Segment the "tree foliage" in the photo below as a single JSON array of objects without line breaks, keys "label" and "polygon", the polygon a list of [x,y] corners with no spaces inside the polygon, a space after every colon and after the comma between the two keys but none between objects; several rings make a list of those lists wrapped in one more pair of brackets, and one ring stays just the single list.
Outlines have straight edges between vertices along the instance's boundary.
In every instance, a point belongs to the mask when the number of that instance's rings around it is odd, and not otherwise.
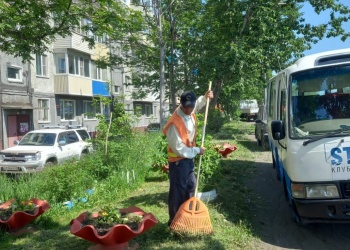
[{"label": "tree foliage", "polygon": [[[227,114],[233,113],[239,99],[252,98],[263,100],[263,90],[267,81],[273,73],[281,70],[303,56],[303,52],[323,38],[341,36],[343,42],[349,37],[350,33],[343,28],[342,24],[350,20],[349,7],[343,5],[337,0],[318,1],[314,0],[218,0],[154,0],[150,1],[136,0],[132,2],[139,11],[128,8],[121,2],[112,0],[101,0],[97,1],[83,0],[76,1],[70,0],[5,0],[0,3],[0,50],[9,54],[22,57],[24,61],[30,60],[33,54],[49,51],[50,43],[54,41],[56,36],[71,36],[72,27],[78,26],[82,18],[89,18],[93,24],[82,25],[85,32],[84,40],[88,41],[91,47],[95,42],[89,32],[99,35],[107,34],[109,38],[109,45],[113,53],[107,58],[101,58],[100,66],[127,65],[133,68],[133,84],[141,91],[137,93],[140,98],[150,92],[159,93],[161,76],[160,61],[160,49],[165,48],[165,81],[166,95],[173,103],[182,90],[194,90],[198,96],[207,90],[208,82],[212,80],[215,99],[212,104],[221,104]],[[301,9],[304,4],[310,4],[316,13],[328,12],[330,17],[318,25],[306,23]]]},{"label": "tree foliage", "polygon": [[[135,38],[134,32],[142,30],[142,19],[140,13],[132,11],[119,1],[109,0],[101,0],[97,1],[85,0],[76,1],[72,0],[4,0],[0,2],[0,50],[6,53],[17,57],[21,57],[23,61],[31,61],[33,54],[42,54],[50,50],[51,43],[55,41],[58,36],[66,37],[72,35],[73,27],[79,27],[82,29],[83,40],[88,41],[91,47],[95,45],[94,35],[108,35],[112,43],[128,41],[128,45]],[[89,19],[89,22],[82,23],[83,18]]]}]

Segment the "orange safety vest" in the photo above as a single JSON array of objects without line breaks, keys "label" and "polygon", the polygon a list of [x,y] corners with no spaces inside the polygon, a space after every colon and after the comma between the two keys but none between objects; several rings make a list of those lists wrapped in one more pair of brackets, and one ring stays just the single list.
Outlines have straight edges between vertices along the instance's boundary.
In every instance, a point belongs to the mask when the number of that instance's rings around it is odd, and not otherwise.
[{"label": "orange safety vest", "polygon": [[[165,126],[163,130],[163,133],[165,136],[170,125],[174,125],[176,128],[183,143],[188,147],[195,147],[195,146],[196,130],[195,132],[194,138],[192,143],[190,143],[190,140],[188,132],[184,122],[181,117],[177,114],[177,110],[175,110],[175,111]],[[168,144],[168,161],[171,162],[175,162],[182,159],[184,158],[177,155],[176,155],[170,147]],[[191,115],[195,121],[195,125],[196,125],[196,116],[193,112]],[[196,126],[195,127],[195,131],[196,129],[197,131]]]}]

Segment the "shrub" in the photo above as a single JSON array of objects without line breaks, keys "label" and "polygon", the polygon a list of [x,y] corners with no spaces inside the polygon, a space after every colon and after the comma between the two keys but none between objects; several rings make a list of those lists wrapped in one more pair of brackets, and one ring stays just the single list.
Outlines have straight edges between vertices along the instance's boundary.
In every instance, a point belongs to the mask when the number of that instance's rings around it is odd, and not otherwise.
[{"label": "shrub", "polygon": [[209,108],[208,114],[207,125],[206,131],[208,132],[215,133],[219,132],[224,124],[228,119],[223,116],[223,112],[222,112],[218,109]]}]

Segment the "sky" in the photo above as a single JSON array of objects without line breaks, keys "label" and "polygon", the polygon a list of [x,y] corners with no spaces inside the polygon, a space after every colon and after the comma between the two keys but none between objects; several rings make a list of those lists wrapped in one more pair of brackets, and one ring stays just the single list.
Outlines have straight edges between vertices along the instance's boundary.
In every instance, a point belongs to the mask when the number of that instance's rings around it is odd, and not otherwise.
[{"label": "sky", "polygon": [[[312,44],[312,49],[310,50],[304,51],[304,54],[307,55],[326,51],[339,49],[350,48],[350,38],[349,38],[344,42],[341,41],[340,37],[335,37],[337,38],[325,38],[320,41],[316,44]],[[304,6],[301,10],[304,14],[304,16],[306,20],[306,22],[313,24],[319,24],[324,22],[324,21],[329,19],[329,12],[323,12],[319,15],[316,14],[310,4],[306,3],[308,4],[304,4]],[[346,5],[350,5],[349,0],[340,0],[340,2]],[[345,30],[350,30],[350,23],[348,23],[344,25]]]}]

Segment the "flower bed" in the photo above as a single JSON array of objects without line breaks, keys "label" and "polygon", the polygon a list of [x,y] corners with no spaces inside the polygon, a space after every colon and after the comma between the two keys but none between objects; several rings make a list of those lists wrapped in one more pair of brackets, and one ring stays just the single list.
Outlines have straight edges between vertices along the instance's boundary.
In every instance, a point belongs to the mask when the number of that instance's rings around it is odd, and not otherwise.
[{"label": "flower bed", "polygon": [[[75,235],[91,242],[96,243],[100,245],[115,246],[121,245],[125,246],[125,244],[135,237],[141,234],[152,227],[158,222],[154,215],[150,213],[146,213],[142,210],[136,207],[129,207],[129,208],[117,210],[120,215],[120,218],[123,218],[127,214],[133,214],[133,216],[137,216],[141,220],[137,223],[137,227],[133,221],[131,228],[128,224],[117,224],[111,221],[110,220],[109,224],[105,224],[101,227],[97,228],[94,226],[100,226],[96,223],[103,221],[102,217],[96,221],[92,221],[94,216],[98,217],[102,214],[92,214],[88,212],[84,212],[70,222],[71,226],[70,232]],[[114,217],[115,215],[108,217],[110,218]]]},{"label": "flower bed", "polygon": [[98,212],[92,213],[87,211],[87,217],[81,222],[82,226],[90,225],[94,227],[99,235],[102,236],[108,233],[113,226],[120,224],[126,225],[135,231],[137,230],[140,222],[141,222],[144,216],[139,213],[122,213],[117,209],[109,207],[104,207]]},{"label": "flower bed", "polygon": [[51,207],[46,201],[33,198],[27,201],[17,201],[14,199],[9,200],[0,206],[0,228],[7,230],[14,230],[22,227],[26,225],[31,222]]}]

